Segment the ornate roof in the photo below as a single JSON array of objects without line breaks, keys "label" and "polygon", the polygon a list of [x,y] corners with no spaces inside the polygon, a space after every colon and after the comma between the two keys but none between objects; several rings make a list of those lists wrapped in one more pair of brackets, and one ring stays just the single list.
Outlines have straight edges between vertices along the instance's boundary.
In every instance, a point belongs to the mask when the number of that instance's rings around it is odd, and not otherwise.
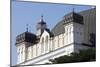
[{"label": "ornate roof", "polygon": [[[83,23],[86,24],[84,23],[89,23],[96,22],[96,9],[94,8],[86,10],[85,10],[78,13],[79,15],[83,16]],[[55,36],[59,35],[65,32],[64,25],[64,21],[62,19],[61,21],[56,24],[56,25],[51,31],[54,35]],[[68,15],[67,13],[64,17],[68,18],[66,17],[72,17],[70,16],[74,14],[70,13]],[[76,15],[75,12],[74,15]],[[92,30],[92,27],[91,28]]]},{"label": "ornate roof", "polygon": [[67,23],[74,22],[78,23],[83,24],[83,16],[78,13],[77,13],[73,11],[74,12],[68,13],[70,14],[65,15],[63,21],[65,21],[65,25]]},{"label": "ornate roof", "polygon": [[41,16],[41,18],[39,22],[37,24],[37,31],[39,29],[44,30],[47,26],[46,27],[46,23],[43,19],[43,16]]},{"label": "ornate roof", "polygon": [[44,22],[43,17],[43,15],[41,15],[41,18],[39,22],[37,23],[39,24],[43,25],[41,24],[46,24],[46,22]]},{"label": "ornate roof", "polygon": [[25,32],[21,34],[16,37],[16,44],[23,42],[35,43],[36,39],[36,35],[32,33],[28,32]]}]

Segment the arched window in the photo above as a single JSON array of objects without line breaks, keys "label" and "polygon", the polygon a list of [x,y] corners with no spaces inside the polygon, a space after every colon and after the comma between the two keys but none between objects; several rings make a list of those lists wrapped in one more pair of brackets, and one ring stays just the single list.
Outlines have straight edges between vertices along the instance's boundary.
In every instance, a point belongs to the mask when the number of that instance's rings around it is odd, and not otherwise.
[{"label": "arched window", "polygon": [[46,36],[46,44],[48,44],[48,36]]},{"label": "arched window", "polygon": [[70,30],[69,31],[69,26],[67,29],[68,34]]},{"label": "arched window", "polygon": [[20,47],[18,50],[18,56],[20,53]]},{"label": "arched window", "polygon": [[72,31],[72,27],[70,27],[70,33]]},{"label": "arched window", "polygon": [[44,44],[44,38],[42,38],[41,44]]},{"label": "arched window", "polygon": [[23,46],[20,51],[21,51],[21,61],[23,61]]},{"label": "arched window", "polygon": [[48,51],[48,36],[46,36],[45,43],[46,43],[45,46],[45,51]]},{"label": "arched window", "polygon": [[44,38],[42,38],[41,43],[41,53],[44,53]]},{"label": "arched window", "polygon": [[68,28],[66,28],[66,33],[68,33]]}]

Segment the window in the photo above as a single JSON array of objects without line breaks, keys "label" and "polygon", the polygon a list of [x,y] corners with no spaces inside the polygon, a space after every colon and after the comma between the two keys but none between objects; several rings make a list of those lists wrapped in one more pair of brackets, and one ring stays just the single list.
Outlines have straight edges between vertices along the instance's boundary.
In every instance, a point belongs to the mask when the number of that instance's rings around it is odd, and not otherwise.
[{"label": "window", "polygon": [[71,33],[71,27],[69,27],[69,33]]},{"label": "window", "polygon": [[44,44],[44,38],[42,38],[41,44]]},{"label": "window", "polygon": [[18,49],[18,56],[20,53],[20,49]]},{"label": "window", "polygon": [[46,43],[45,46],[45,51],[48,51],[48,36],[46,36],[45,43]]},{"label": "window", "polygon": [[20,53],[21,51],[21,55],[19,56],[21,56],[21,60],[23,60],[23,48],[21,48]]},{"label": "window", "polygon": [[66,33],[68,33],[68,28],[66,28]]},{"label": "window", "polygon": [[46,41],[47,39],[46,43],[48,44],[48,36],[46,36]]},{"label": "window", "polygon": [[41,45],[41,53],[44,53],[44,38],[42,38]]},{"label": "window", "polygon": [[70,30],[69,31],[69,26],[67,29],[68,34]]},{"label": "window", "polygon": [[22,47],[21,54],[23,53],[23,49]]}]

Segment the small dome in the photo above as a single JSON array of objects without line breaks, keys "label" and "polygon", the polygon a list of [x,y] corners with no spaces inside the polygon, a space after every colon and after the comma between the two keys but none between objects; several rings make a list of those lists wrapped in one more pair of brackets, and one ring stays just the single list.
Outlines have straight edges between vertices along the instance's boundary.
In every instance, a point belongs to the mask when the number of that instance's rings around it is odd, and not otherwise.
[{"label": "small dome", "polygon": [[80,14],[73,11],[73,12],[70,13],[64,16],[64,21],[65,19],[66,23],[73,22],[71,21],[78,23],[83,24],[83,16],[80,15]]},{"label": "small dome", "polygon": [[37,29],[45,29],[47,27],[46,24],[46,23],[43,19],[43,15],[41,15],[41,19],[40,20],[37,24]]},{"label": "small dome", "polygon": [[16,38],[16,44],[23,42],[26,42],[35,43],[36,37],[36,35],[32,33],[28,32],[23,32],[25,33],[19,34]]},{"label": "small dome", "polygon": [[46,22],[44,22],[43,17],[43,15],[41,15],[41,18],[39,22],[37,23],[40,24],[46,24]]}]

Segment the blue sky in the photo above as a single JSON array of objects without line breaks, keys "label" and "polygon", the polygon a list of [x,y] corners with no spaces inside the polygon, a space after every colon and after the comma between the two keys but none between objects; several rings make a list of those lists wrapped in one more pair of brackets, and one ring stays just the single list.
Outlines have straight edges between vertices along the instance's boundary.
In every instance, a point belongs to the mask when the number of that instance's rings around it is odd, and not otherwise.
[{"label": "blue sky", "polygon": [[77,12],[89,9],[92,7],[90,6],[76,5],[58,4],[42,3],[26,2],[24,2],[12,1],[12,64],[15,65],[17,61],[17,55],[16,51],[15,40],[17,35],[22,33],[26,31],[26,25],[27,23],[29,27],[29,31],[33,33],[36,33],[36,25],[40,19],[42,14],[43,14],[44,17],[43,17],[45,21],[47,24],[48,28],[52,29],[63,17],[64,15],[72,11],[73,7],[75,10],[75,12]]}]

